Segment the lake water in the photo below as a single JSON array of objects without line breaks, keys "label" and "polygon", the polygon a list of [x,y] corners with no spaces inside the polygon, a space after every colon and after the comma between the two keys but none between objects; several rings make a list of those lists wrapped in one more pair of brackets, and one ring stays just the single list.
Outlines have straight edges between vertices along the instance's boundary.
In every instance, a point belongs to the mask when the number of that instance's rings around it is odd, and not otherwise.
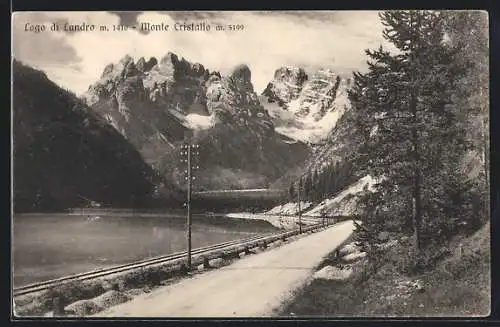
[{"label": "lake water", "polygon": [[[29,214],[15,215],[13,221],[13,282],[15,286],[36,282],[131,262],[152,257],[186,250],[186,238],[185,234],[186,218],[182,216],[154,214],[142,215],[138,213],[118,215],[108,213],[96,219],[86,215],[52,214]],[[265,221],[199,216],[194,215],[192,221],[192,244],[193,248],[274,232],[277,229]]]}]

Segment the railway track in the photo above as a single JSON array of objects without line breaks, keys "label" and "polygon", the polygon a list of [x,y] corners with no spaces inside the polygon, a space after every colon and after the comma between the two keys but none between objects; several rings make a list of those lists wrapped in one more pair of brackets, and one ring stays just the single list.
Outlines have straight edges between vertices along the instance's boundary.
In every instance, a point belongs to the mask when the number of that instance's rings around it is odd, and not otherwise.
[{"label": "railway track", "polygon": [[[182,260],[186,256],[187,252],[183,251],[167,255],[143,260],[121,265],[63,277],[59,278],[17,287],[12,290],[15,297],[45,290],[64,284],[75,281],[81,281],[98,278],[149,266],[161,264],[172,263],[178,260]],[[280,239],[298,234],[298,230],[293,230],[276,234],[255,236],[251,237],[217,244],[191,250],[193,257],[205,254],[224,252],[223,250],[231,251],[258,246],[260,244],[273,242]],[[307,232],[321,227],[321,224],[316,225],[303,228],[303,232]]]}]

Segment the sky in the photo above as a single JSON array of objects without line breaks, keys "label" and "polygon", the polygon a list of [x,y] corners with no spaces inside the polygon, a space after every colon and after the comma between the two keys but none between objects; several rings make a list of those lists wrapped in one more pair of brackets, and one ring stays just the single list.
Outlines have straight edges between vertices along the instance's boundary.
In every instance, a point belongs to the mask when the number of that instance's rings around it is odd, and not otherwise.
[{"label": "sky", "polygon": [[[252,72],[252,82],[257,92],[261,92],[272,78],[276,69],[283,66],[299,66],[310,72],[320,68],[330,68],[342,75],[348,75],[354,70],[366,70],[365,48],[376,48],[380,45],[391,47],[382,38],[383,27],[376,11],[327,11],[233,12],[190,12],[15,12],[12,21],[12,46],[14,58],[46,72],[49,78],[61,86],[71,90],[80,95],[101,76],[103,69],[107,64],[116,62],[127,54],[137,59],[143,56],[147,59],[153,56],[159,59],[170,51],[189,61],[203,64],[207,69],[227,74],[238,64],[247,64]],[[76,32],[63,30],[65,24],[91,24],[111,26],[121,24],[138,26],[143,22],[172,26],[176,23],[200,23],[225,25],[232,24],[245,26],[242,31],[215,31],[213,27],[210,32],[162,31],[143,32],[136,30],[101,32],[98,27],[94,32],[88,31]],[[37,33],[28,30],[37,24],[46,26],[46,30]],[[55,22],[60,26],[60,31],[50,31],[50,25]]]}]

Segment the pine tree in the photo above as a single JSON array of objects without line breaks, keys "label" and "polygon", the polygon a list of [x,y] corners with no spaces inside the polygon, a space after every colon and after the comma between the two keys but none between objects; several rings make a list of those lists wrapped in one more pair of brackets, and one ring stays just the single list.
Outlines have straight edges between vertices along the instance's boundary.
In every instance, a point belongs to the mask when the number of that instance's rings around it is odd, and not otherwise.
[{"label": "pine tree", "polygon": [[349,163],[348,161],[344,161],[344,162],[336,167],[337,180],[336,185],[336,192],[344,188],[348,185],[348,179],[350,172],[350,168]]},{"label": "pine tree", "polygon": [[312,198],[312,179],[311,174],[308,173],[305,177],[304,182],[304,199],[309,200],[313,199]]},{"label": "pine tree", "polygon": [[313,170],[312,177],[311,182],[312,180],[312,201],[317,202],[321,197],[319,190],[319,179],[317,169]]},{"label": "pine tree", "polygon": [[297,201],[300,202],[304,201],[304,191],[303,193],[304,188],[303,186],[304,184],[302,176],[301,178],[299,178],[297,187],[296,188],[297,197]]},{"label": "pine tree", "polygon": [[323,198],[327,198],[330,194],[330,190],[332,182],[332,177],[331,173],[332,167],[333,166],[329,165],[327,166],[326,166],[322,173],[322,192]]},{"label": "pine tree", "polygon": [[296,195],[295,193],[294,182],[291,182],[289,187],[288,192],[289,200],[293,202],[294,198],[295,200]]},{"label": "pine tree", "polygon": [[330,166],[329,173],[328,182],[329,180],[328,196],[331,196],[335,194],[338,187],[338,179],[339,177],[338,172],[338,168],[339,164],[337,161],[336,164]]},{"label": "pine tree", "polygon": [[367,51],[369,72],[365,74],[354,73],[354,86],[349,96],[356,111],[356,125],[367,142],[359,151],[358,160],[364,160],[371,173],[381,179],[375,203],[365,198],[365,202],[371,211],[364,227],[377,229],[392,228],[403,230],[409,221],[403,218],[411,214],[416,251],[422,248],[422,225],[434,219],[441,219],[447,215],[440,206],[444,196],[438,190],[446,170],[450,157],[461,155],[461,151],[449,152],[447,160],[443,161],[443,154],[451,149],[453,140],[457,150],[462,142],[456,124],[456,112],[451,104],[454,82],[461,72],[460,67],[455,64],[456,50],[443,42],[444,28],[444,18],[440,12],[428,11],[388,11],[379,15],[385,28],[383,32],[384,38],[394,44],[398,51],[395,55],[381,48]]},{"label": "pine tree", "polygon": [[325,171],[326,169],[324,166],[323,169],[319,172],[318,181],[318,188],[319,200],[323,200],[326,196],[325,187],[326,189],[326,184],[327,184]]}]

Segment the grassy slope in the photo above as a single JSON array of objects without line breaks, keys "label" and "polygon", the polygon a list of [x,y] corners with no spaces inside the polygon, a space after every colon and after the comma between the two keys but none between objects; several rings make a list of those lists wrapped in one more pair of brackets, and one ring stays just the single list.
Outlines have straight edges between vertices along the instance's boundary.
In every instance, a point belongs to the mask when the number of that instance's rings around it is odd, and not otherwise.
[{"label": "grassy slope", "polygon": [[[422,273],[409,276],[402,274],[390,257],[391,253],[386,253],[377,260],[381,265],[377,270],[373,269],[373,264],[368,264],[363,272],[356,274],[345,282],[316,280],[297,293],[293,301],[285,306],[280,314],[286,316],[292,314],[298,316],[422,316],[445,316],[449,317],[462,316],[487,316],[490,312],[490,224],[488,223],[470,237],[457,237],[449,247],[452,254],[436,264],[434,268]],[[424,291],[420,292],[416,290],[406,293],[397,287],[404,280],[418,280],[423,282]],[[392,253],[404,253],[405,248],[399,244]]]}]

